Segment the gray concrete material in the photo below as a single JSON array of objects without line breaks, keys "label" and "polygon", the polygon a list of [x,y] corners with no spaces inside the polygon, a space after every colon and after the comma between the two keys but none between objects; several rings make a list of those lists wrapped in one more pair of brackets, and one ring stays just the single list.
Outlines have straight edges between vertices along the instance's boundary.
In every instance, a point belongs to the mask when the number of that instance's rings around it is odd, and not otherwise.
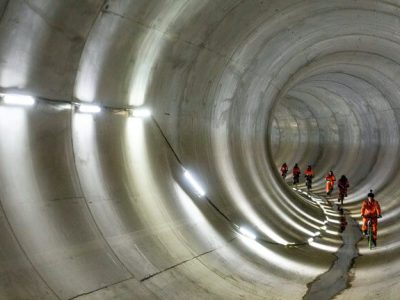
[{"label": "gray concrete material", "polygon": [[105,287],[97,291],[93,291],[90,293],[77,296],[73,299],[85,300],[110,299],[124,299],[128,300],[133,298],[140,299],[161,299],[153,293],[147,289],[140,283],[134,279],[130,279],[125,281],[111,285],[112,286]]},{"label": "gray concrete material", "polygon": [[[314,165],[322,160],[323,160],[320,144],[323,140],[324,136],[321,132],[326,126],[317,121],[312,111],[313,108],[305,106],[304,102],[300,102],[295,99],[291,100],[288,100],[284,108],[285,112],[274,114],[278,120],[279,126],[286,126],[280,129],[280,132],[285,135],[280,139],[279,146],[280,144],[279,151],[273,153],[274,157],[277,162],[286,160],[291,169],[295,163],[299,163],[300,168],[304,172],[308,164]],[[299,147],[300,151],[293,152],[291,148],[297,138],[301,139],[297,142],[298,146],[307,142],[307,146],[303,147]],[[315,171],[317,177],[322,176],[321,171],[316,169]],[[291,121],[287,119],[288,113],[290,116]],[[281,110],[281,104],[276,110]],[[295,155],[294,157],[290,157],[291,154]]]},{"label": "gray concrete material", "polygon": [[[131,83],[127,77],[130,74],[123,71],[126,67],[128,63],[132,69],[136,59],[131,57],[132,53],[136,53],[142,38],[139,38],[146,34],[146,29],[134,22],[120,16],[109,13],[104,8],[92,26],[88,40],[86,40],[85,47],[81,54],[79,69],[76,75],[76,83],[74,89],[74,96],[83,101],[101,101],[113,99],[113,105],[122,106],[126,103],[126,90],[128,90]],[[121,35],[128,37],[132,36],[136,37],[135,39],[127,38],[121,39]],[[100,71],[103,69],[110,70],[106,74]],[[120,93],[108,93],[120,89]]]},{"label": "gray concrete material", "polygon": [[[71,142],[70,119],[70,110],[41,110],[25,111],[21,108],[11,108],[1,107],[1,201],[11,227],[22,249],[33,266],[51,289],[62,298],[68,298],[82,292],[128,278],[129,274],[113,256],[102,239],[98,231],[80,191],[79,180],[76,176]],[[52,122],[52,127],[45,126],[46,122]],[[63,161],[58,157],[58,153],[62,153]],[[10,166],[14,162],[18,163],[14,166]],[[48,149],[55,149],[51,153]]]},{"label": "gray concrete material", "polygon": [[[392,1],[321,0],[247,1],[138,0],[132,1],[27,1],[0,1],[0,53],[0,91],[17,91],[57,100],[92,101],[111,106],[147,105],[151,108],[165,135],[185,167],[190,170],[204,187],[213,203],[236,224],[252,227],[262,239],[278,243],[306,241],[320,226],[325,217],[321,207],[294,192],[279,178],[275,168],[284,161],[316,164],[315,190],[323,189],[323,177],[328,169],[334,167],[336,174],[346,173],[350,176],[351,193],[345,203],[353,216],[359,218],[360,201],[371,187],[377,190],[385,214],[380,223],[379,248],[370,253],[360,244],[361,259],[356,261],[351,288],[343,292],[343,297],[362,298],[377,294],[388,299],[393,298],[398,276],[397,197],[399,134],[398,128],[399,88],[397,81],[399,72],[399,3]],[[152,120],[142,121],[106,112],[93,118],[43,103],[32,109],[17,109],[0,106],[0,200],[5,214],[0,239],[4,252],[0,283],[2,298],[80,297],[84,299],[143,298],[298,298],[305,294],[307,283],[328,269],[334,259],[329,250],[340,245],[340,235],[327,234],[317,243],[296,248],[231,239],[237,236],[232,227],[203,199],[196,197],[182,177],[182,169]],[[15,260],[26,274],[5,265]],[[7,278],[15,278],[12,288],[7,287]],[[151,274],[160,274],[141,282]]]},{"label": "gray concrete material", "polygon": [[[82,180],[82,187],[90,209],[106,240],[127,268],[138,278],[142,278],[196,255],[198,250],[205,251],[220,244],[218,236],[210,231],[208,238],[209,242],[204,242],[199,245],[193,239],[191,229],[194,224],[200,225],[206,225],[204,220],[200,222],[201,218],[195,221],[189,219],[181,201],[171,200],[181,198],[184,192],[173,183],[167,184],[159,184],[156,189],[154,181],[159,181],[160,172],[151,173],[152,164],[156,163],[157,169],[162,169],[169,173],[169,167],[176,168],[177,163],[169,164],[168,156],[172,155],[162,139],[160,134],[151,121],[143,123],[139,120],[130,120],[116,116],[105,116],[94,119],[90,116],[80,115],[74,119],[74,139],[75,155],[79,176],[89,180]],[[83,132],[81,122],[87,125],[86,120],[92,124],[91,132]],[[114,140],[114,146],[110,148],[109,143],[110,139]],[[210,222],[217,221],[214,216],[210,216]],[[90,174],[98,174],[94,181]],[[226,239],[233,233],[225,232]],[[159,253],[165,251],[164,256],[160,257]],[[118,132],[126,132],[121,137]],[[98,165],[102,165],[102,169],[98,169]],[[120,153],[124,154],[121,158]]]},{"label": "gray concrete material", "polygon": [[8,0],[1,0],[0,3],[0,14],[1,18],[2,18],[6,10],[7,6],[9,2]]},{"label": "gray concrete material", "polygon": [[[98,12],[101,1],[82,1],[78,3],[51,3],[45,0],[29,1],[16,0],[9,2],[0,23],[1,54],[0,61],[1,66],[0,81],[2,90],[14,91],[23,90],[29,90],[31,94],[58,99],[71,99],[77,68],[83,47],[94,18]],[[15,36],[21,36],[20,40],[16,43]],[[74,22],[70,22],[73,18]]]},{"label": "gray concrete material", "polygon": [[342,234],[343,244],[336,254],[337,259],[329,270],[329,271],[318,277],[318,279],[309,284],[309,289],[303,299],[331,299],[347,288],[350,280],[350,270],[354,261],[358,256],[357,242],[363,238],[360,230],[356,221],[346,214],[345,217],[346,223],[344,224],[345,228]]},{"label": "gray concrete material", "polygon": [[45,281],[38,274],[36,269],[32,265],[21,248],[10,226],[10,225],[2,210],[1,215],[1,234],[2,238],[1,265],[1,279],[0,294],[2,298],[7,299],[57,299],[57,298],[53,291],[47,286]]},{"label": "gray concrete material", "polygon": [[[262,299],[270,297],[280,297],[280,290],[276,291],[276,286],[283,278],[292,280],[292,284],[287,290],[287,294],[297,298],[301,296],[301,291],[304,286],[304,281],[307,275],[301,271],[300,266],[296,267],[296,261],[291,265],[295,269],[281,273],[279,266],[282,256],[275,257],[275,261],[266,264],[267,258],[259,253],[255,255],[250,246],[237,239],[233,242],[233,246],[241,248],[240,252],[232,251],[228,247],[224,247],[216,251],[200,257],[195,261],[191,261],[179,266],[179,268],[171,270],[160,275],[145,282],[146,286],[164,296],[169,298],[168,294],[172,288],[171,296],[178,298],[183,298],[190,297],[191,291],[197,291],[198,294],[194,294],[194,298],[213,298],[217,299],[230,298],[243,298]],[[300,250],[295,250],[299,256],[310,256],[315,255],[315,251],[304,251]],[[182,284],[190,288],[183,290],[175,284]],[[276,245],[268,249],[271,250],[277,250]],[[241,262],[250,262],[250,264]],[[303,276],[299,276],[300,272]]]},{"label": "gray concrete material", "polygon": [[[385,133],[396,128],[397,127],[396,120],[394,117],[393,111],[386,111],[384,112],[376,112],[373,114],[359,114],[364,119],[370,118],[369,123],[373,122],[381,127],[381,126],[388,127],[382,130],[381,141],[377,146],[376,140],[381,137],[378,137],[377,133],[379,132],[375,130],[371,131],[376,133],[374,138],[371,134],[370,127],[371,126],[366,124],[360,127],[360,130],[364,130],[368,133],[361,135],[365,136],[369,136],[374,139],[369,141],[366,140],[362,142],[366,155],[371,155],[374,151],[377,158],[382,158],[386,155],[383,153],[390,153],[389,156],[392,156],[397,150],[397,142],[391,143],[384,147],[381,147],[386,144],[386,140],[388,136]],[[376,163],[373,155],[371,159],[364,158],[367,164],[362,164],[363,169],[365,167],[364,172],[371,172],[371,175],[377,173],[370,169],[372,168],[384,166],[386,160],[381,160]],[[378,185],[380,182],[387,181],[381,173],[378,178],[370,178],[370,180],[374,181],[374,185]],[[357,181],[357,177],[365,180],[365,175],[362,174],[362,170],[360,169],[357,176],[351,176]],[[383,168],[388,176],[387,178],[391,177],[392,168],[388,166]],[[383,113],[385,114],[385,122],[381,122],[383,121],[380,116]],[[377,125],[372,125],[372,128],[377,127]],[[373,120],[378,118],[379,122]],[[389,139],[396,139],[396,137],[393,137]],[[363,155],[358,157],[364,157]],[[372,151],[370,150],[375,149]]]}]

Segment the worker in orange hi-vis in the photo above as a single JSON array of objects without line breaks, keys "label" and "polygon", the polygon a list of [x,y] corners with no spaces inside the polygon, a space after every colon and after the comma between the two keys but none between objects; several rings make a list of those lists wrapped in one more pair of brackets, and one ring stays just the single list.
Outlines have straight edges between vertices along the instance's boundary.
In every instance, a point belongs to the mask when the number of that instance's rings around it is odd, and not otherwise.
[{"label": "worker in orange hi-vis", "polygon": [[315,177],[314,176],[314,172],[311,166],[312,165],[308,165],[308,166],[305,172],[304,171],[305,176]]},{"label": "worker in orange hi-vis", "polygon": [[299,179],[301,172],[301,171],[297,163],[296,163],[294,167],[293,168],[292,175],[293,173],[293,185],[297,184],[299,183]]},{"label": "worker in orange hi-vis", "polygon": [[311,166],[312,165],[308,165],[308,166],[305,172],[304,171],[306,181],[306,185],[308,190],[311,190],[312,186],[312,179],[314,176],[314,171]]},{"label": "worker in orange hi-vis", "polygon": [[377,219],[382,217],[381,214],[381,209],[378,201],[374,199],[374,195],[371,189],[368,195],[368,199],[363,201],[361,211],[361,215],[363,218],[362,230],[364,235],[367,235],[367,231],[368,227],[367,224],[369,220],[371,220],[372,232],[372,241],[376,248],[377,242],[377,226],[378,222]]},{"label": "worker in orange hi-vis", "polygon": [[332,170],[331,170],[325,178],[326,180],[326,194],[329,195],[330,195],[333,189],[334,185],[334,183],[336,180],[335,176]]},{"label": "worker in orange hi-vis", "polygon": [[285,179],[287,175],[288,170],[288,166],[287,166],[286,162],[284,162],[281,167],[280,169],[282,178]]}]

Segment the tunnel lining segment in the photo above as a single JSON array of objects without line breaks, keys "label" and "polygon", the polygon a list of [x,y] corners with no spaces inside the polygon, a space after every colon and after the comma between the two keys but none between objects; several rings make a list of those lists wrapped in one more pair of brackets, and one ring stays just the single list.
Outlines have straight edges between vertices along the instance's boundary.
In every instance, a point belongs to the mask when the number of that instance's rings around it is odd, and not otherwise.
[{"label": "tunnel lining segment", "polygon": [[[140,282],[143,282],[148,280],[160,274],[175,268],[190,261],[197,259],[203,256],[218,250],[224,247],[226,247],[226,245],[224,245],[217,248],[215,248],[205,252],[193,257],[178,263],[172,266],[166,268],[160,271],[149,275],[141,279],[140,278]],[[228,244],[237,239],[237,237],[235,237],[227,241]]]},{"label": "tunnel lining segment", "polygon": [[13,228],[6,213],[5,212],[3,204],[0,198],[0,209],[6,221],[8,227],[11,233],[13,238],[17,244],[22,253],[38,277],[49,290],[53,295],[55,297],[60,300],[62,299],[59,296],[55,291],[47,282],[36,267],[35,266],[35,265],[17,237]]},{"label": "tunnel lining segment", "polygon": [[[129,278],[134,278],[134,275],[122,261],[108,241],[96,220],[90,207],[88,203],[87,196],[85,196],[84,191],[77,167],[77,158],[75,152],[73,133],[70,136],[70,141],[73,151],[72,150],[73,159],[75,163],[73,165],[75,169],[75,173],[77,174],[79,188],[83,196],[83,201],[90,216],[91,220],[96,228],[99,235],[104,244],[110,252],[116,258],[120,265],[127,274],[129,274]],[[73,121],[74,111],[72,108],[69,120],[70,130],[71,134],[74,130],[73,125]]]},{"label": "tunnel lining segment", "polygon": [[[210,206],[212,206],[217,212],[220,215],[227,221],[234,231],[240,234],[240,226],[236,224],[223,212],[221,210],[208,196],[202,196],[206,199]],[[172,151],[174,156],[181,167],[184,168],[184,166],[178,155],[175,151],[161,127],[155,118],[152,116],[151,118],[153,122],[156,126],[161,135],[171,151]],[[272,244],[279,245],[287,247],[293,247],[306,245],[308,244],[306,241],[302,242],[290,242],[286,244],[284,244],[257,237],[256,240],[260,242],[263,242],[268,244]]]}]

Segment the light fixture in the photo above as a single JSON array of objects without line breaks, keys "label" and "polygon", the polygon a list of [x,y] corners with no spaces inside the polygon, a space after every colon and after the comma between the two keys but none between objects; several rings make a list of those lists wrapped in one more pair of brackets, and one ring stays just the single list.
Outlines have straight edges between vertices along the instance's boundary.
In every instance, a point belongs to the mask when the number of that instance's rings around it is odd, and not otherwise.
[{"label": "light fixture", "polygon": [[185,170],[184,175],[185,177],[196,191],[199,196],[204,196],[206,194],[203,188],[198,184],[189,171]]},{"label": "light fixture", "polygon": [[308,241],[308,243],[311,243],[315,240],[313,238],[309,238]]},{"label": "light fixture", "polygon": [[314,237],[320,236],[321,235],[320,231],[318,231],[314,233]]},{"label": "light fixture", "polygon": [[241,233],[245,236],[251,239],[255,240],[257,238],[255,234],[251,231],[244,227],[240,227],[239,229],[240,233]]},{"label": "light fixture", "polygon": [[130,116],[135,117],[142,118],[146,118],[151,116],[152,114],[150,110],[151,109],[145,108],[134,108],[130,110]]},{"label": "light fixture", "polygon": [[3,103],[9,105],[16,105],[27,106],[31,106],[35,104],[35,98],[31,96],[27,95],[11,94],[4,94],[3,97]]},{"label": "light fixture", "polygon": [[101,107],[97,105],[89,104],[79,104],[78,107],[78,111],[82,113],[97,113],[101,112]]}]

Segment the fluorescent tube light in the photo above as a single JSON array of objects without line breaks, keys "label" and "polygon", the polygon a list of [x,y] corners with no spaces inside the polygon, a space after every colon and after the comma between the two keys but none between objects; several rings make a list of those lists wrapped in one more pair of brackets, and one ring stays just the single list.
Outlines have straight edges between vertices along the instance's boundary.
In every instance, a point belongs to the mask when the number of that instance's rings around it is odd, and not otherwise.
[{"label": "fluorescent tube light", "polygon": [[199,196],[204,196],[206,194],[204,190],[195,180],[192,176],[189,171],[185,170],[185,171],[184,175],[189,182],[196,191],[197,192]]},{"label": "fluorescent tube light", "polygon": [[132,117],[145,118],[150,117],[152,113],[151,112],[149,109],[145,108],[135,108],[131,110],[130,114]]},{"label": "fluorescent tube light", "polygon": [[251,231],[246,228],[242,227],[239,228],[240,233],[241,233],[245,236],[251,239],[255,240],[257,238],[255,234]]},{"label": "fluorescent tube light", "polygon": [[35,104],[35,98],[31,96],[27,95],[9,94],[4,94],[3,97],[3,102],[8,105],[14,105],[31,106]]},{"label": "fluorescent tube light", "polygon": [[79,112],[84,113],[97,113],[101,112],[101,107],[97,105],[87,104],[79,104],[78,109]]}]

